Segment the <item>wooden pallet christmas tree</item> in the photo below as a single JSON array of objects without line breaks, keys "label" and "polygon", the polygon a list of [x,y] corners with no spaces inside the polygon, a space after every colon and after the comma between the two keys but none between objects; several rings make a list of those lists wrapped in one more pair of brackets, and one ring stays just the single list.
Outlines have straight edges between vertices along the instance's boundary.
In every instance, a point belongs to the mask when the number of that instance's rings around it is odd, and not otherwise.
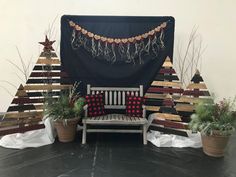
[{"label": "wooden pallet christmas tree", "polygon": [[152,83],[150,87],[145,95],[146,99],[146,104],[148,104],[147,109],[148,113],[151,114],[151,118],[155,117],[152,122],[150,129],[154,130],[163,131],[163,132],[187,136],[185,129],[187,128],[187,124],[183,123],[181,117],[175,109],[175,101],[179,99],[184,90],[182,88],[182,84],[181,84],[171,61],[169,57],[167,57],[155,79]]},{"label": "wooden pallet christmas tree", "polygon": [[191,80],[191,83],[187,86],[183,93],[183,94],[178,101],[178,102],[176,105],[176,110],[178,111],[182,118],[185,122],[189,122],[192,113],[193,115],[196,104],[202,101],[211,101],[212,99],[210,96],[210,94],[198,69]]},{"label": "wooden pallet christmas tree", "polygon": [[61,71],[61,64],[59,59],[54,51],[52,47],[53,41],[49,41],[46,36],[45,42],[41,42],[44,46],[43,52],[40,55],[25,85],[20,85],[15,96],[10,105],[2,121],[0,121],[0,135],[8,134],[18,132],[22,132],[30,130],[39,129],[45,127],[42,123],[43,113],[43,104],[47,96],[51,96],[55,98],[59,95],[61,90],[68,89],[73,85],[69,84],[65,84],[65,81],[71,82],[64,78],[68,78],[67,74]]},{"label": "wooden pallet christmas tree", "polygon": [[162,103],[166,96],[166,95],[170,94],[174,100],[180,99],[179,98],[183,92],[182,85],[179,81],[179,79],[173,67],[173,65],[169,57],[167,57],[160,70],[156,76],[154,81],[152,82],[151,86],[147,91],[145,95],[147,108],[146,108],[149,114],[154,112],[158,112]]}]

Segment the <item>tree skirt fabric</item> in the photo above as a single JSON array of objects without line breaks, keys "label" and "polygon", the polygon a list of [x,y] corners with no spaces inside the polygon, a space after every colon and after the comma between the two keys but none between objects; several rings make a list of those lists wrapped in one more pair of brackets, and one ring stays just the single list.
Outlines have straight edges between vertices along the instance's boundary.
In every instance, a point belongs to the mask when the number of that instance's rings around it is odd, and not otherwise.
[{"label": "tree skirt fabric", "polygon": [[[189,130],[188,132],[187,130],[188,137],[185,137],[177,135],[169,134],[165,134],[161,132],[152,130],[150,130],[147,134],[147,140],[157,147],[175,147],[182,148],[187,147],[198,148],[202,147],[201,134],[199,133],[193,133]],[[150,114],[148,118],[148,128],[152,123],[156,116],[155,115],[155,114]]]},{"label": "tree skirt fabric", "polygon": [[152,130],[147,134],[147,138],[149,142],[158,147],[175,147],[182,148],[187,147],[198,148],[202,147],[201,137],[200,133],[188,133],[188,137],[185,137],[176,135],[168,134],[164,134],[158,131],[154,131]]},{"label": "tree skirt fabric", "polygon": [[20,149],[22,149],[30,147],[38,147],[46,145],[51,144],[55,141],[55,131],[51,119],[47,118],[43,120],[45,121],[44,122],[45,128],[43,129],[36,130],[30,131],[23,133],[17,133],[3,136],[0,140],[0,146],[7,148]]}]

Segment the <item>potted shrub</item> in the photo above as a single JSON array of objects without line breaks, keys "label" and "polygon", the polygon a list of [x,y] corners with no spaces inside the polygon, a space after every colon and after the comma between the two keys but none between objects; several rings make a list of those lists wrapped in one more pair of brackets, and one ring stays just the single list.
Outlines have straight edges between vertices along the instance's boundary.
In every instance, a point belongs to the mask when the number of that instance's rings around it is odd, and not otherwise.
[{"label": "potted shrub", "polygon": [[203,102],[199,103],[196,107],[195,114],[191,115],[191,120],[189,124],[190,129],[194,131],[200,131],[201,133],[202,142],[203,148],[204,153],[210,156],[216,157],[220,157],[224,156],[224,150],[227,144],[229,137],[233,132],[235,129],[236,116],[235,107],[235,98],[234,100],[228,99],[224,99],[218,103],[207,102]]},{"label": "potted shrub", "polygon": [[75,83],[72,88],[72,89],[66,91],[62,91],[59,97],[58,98],[48,97],[44,105],[45,107],[45,115],[54,120],[54,125],[56,129],[59,141],[62,142],[70,142],[74,140],[76,133],[77,125],[81,117],[81,114],[83,110],[83,106],[85,105],[85,99],[82,97],[80,97],[79,92],[76,92],[77,88],[79,84]]}]

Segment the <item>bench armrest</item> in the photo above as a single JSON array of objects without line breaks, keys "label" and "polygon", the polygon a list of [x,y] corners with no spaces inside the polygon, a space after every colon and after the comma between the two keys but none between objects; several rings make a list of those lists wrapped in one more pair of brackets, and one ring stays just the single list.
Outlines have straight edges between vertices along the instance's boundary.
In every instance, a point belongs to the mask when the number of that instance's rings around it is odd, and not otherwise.
[{"label": "bench armrest", "polygon": [[88,105],[87,104],[83,106],[83,110],[85,111],[85,117],[87,117],[88,113]]},{"label": "bench armrest", "polygon": [[146,106],[144,105],[142,105],[143,112],[142,116],[143,114],[143,118],[146,118]]}]

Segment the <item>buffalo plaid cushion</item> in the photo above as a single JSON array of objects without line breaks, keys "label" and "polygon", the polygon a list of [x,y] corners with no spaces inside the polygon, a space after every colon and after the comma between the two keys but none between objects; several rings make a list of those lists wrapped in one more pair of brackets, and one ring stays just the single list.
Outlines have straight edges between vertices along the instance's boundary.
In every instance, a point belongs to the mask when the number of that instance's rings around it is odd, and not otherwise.
[{"label": "buffalo plaid cushion", "polygon": [[88,107],[88,117],[92,117],[104,115],[105,114],[104,107],[103,94],[97,94],[93,95],[87,95],[85,96]]},{"label": "buffalo plaid cushion", "polygon": [[134,117],[142,117],[142,107],[144,100],[144,98],[143,97],[133,96],[127,95],[126,98],[126,115]]}]

